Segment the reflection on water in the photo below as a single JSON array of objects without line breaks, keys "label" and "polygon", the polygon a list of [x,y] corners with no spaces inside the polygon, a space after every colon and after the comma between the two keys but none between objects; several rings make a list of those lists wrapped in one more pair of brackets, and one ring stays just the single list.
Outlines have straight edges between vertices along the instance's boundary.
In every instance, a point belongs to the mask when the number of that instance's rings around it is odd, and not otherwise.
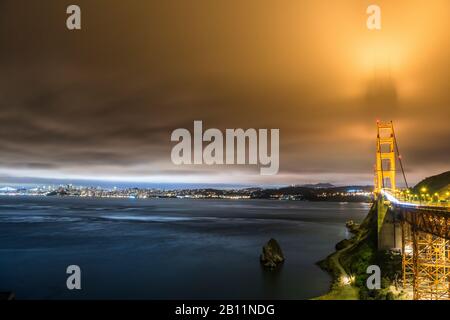
[{"label": "reflection on water", "polygon": [[[362,221],[368,210],[368,204],[354,204],[294,202],[255,200],[197,200],[163,199],[156,200],[13,197],[0,197],[0,291],[14,291],[18,299],[42,298],[59,299],[101,298],[109,299],[302,299],[314,297],[328,291],[330,277],[314,264],[332,252],[335,243],[348,235],[344,224],[348,220]],[[286,261],[278,270],[271,272],[263,269],[258,262],[261,248],[272,236],[278,240],[286,256]],[[73,264],[80,265],[82,272],[82,291],[70,291],[66,289],[66,267]]]}]

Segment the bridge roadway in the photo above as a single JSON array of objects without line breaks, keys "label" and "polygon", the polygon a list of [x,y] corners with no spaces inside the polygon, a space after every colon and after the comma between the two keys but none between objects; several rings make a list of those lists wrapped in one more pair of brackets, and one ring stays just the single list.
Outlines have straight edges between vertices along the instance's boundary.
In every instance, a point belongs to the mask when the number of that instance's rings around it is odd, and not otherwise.
[{"label": "bridge roadway", "polygon": [[390,203],[399,218],[417,229],[417,230],[432,234],[436,236],[450,240],[450,206],[447,204],[420,203],[400,200],[387,190],[382,190],[381,193]]}]

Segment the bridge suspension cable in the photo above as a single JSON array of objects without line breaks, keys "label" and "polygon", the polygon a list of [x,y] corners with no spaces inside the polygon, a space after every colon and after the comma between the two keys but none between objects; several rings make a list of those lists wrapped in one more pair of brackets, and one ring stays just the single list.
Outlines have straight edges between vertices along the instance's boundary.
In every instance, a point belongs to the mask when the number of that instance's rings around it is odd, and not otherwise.
[{"label": "bridge suspension cable", "polygon": [[402,158],[401,154],[399,150],[397,139],[395,133],[393,122],[391,120],[392,127],[392,131],[394,139],[394,142],[398,158],[399,162],[406,188],[409,189],[408,183],[406,177],[402,160]]}]

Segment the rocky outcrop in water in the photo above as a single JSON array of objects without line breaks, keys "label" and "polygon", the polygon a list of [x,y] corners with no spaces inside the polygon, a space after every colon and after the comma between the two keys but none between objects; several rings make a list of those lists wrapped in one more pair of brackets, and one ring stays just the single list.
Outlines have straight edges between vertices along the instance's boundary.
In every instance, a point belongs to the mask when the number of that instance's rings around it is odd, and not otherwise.
[{"label": "rocky outcrop in water", "polygon": [[274,239],[270,239],[266,245],[262,248],[262,253],[260,257],[260,261],[263,266],[270,269],[274,269],[275,268],[279,265],[284,262],[285,258],[282,251],[280,246],[276,240]]}]

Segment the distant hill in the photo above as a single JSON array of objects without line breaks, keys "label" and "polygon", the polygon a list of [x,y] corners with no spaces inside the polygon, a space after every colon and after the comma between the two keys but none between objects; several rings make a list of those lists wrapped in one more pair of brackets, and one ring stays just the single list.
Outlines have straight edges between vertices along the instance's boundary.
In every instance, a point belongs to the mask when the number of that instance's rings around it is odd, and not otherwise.
[{"label": "distant hill", "polygon": [[433,193],[437,192],[440,193],[449,191],[450,187],[450,171],[448,171],[438,175],[432,176],[425,179],[420,182],[413,188],[416,193],[420,192],[420,189],[424,187],[428,189],[428,193]]},{"label": "distant hill", "polygon": [[[374,186],[341,186],[337,187],[335,186],[327,188],[308,187],[302,186],[289,186],[275,189],[258,189],[251,193],[251,197],[257,199],[290,198],[294,198],[297,200],[322,201],[336,201],[340,202],[344,201],[346,202],[350,201],[355,202],[364,202],[368,199],[367,195],[361,195],[347,194],[345,193],[366,192],[372,192]],[[326,194],[326,196],[322,195]]]},{"label": "distant hill", "polygon": [[315,184],[306,184],[300,185],[300,187],[309,188],[318,189],[331,188],[336,187],[332,184],[328,183],[319,183]]}]

